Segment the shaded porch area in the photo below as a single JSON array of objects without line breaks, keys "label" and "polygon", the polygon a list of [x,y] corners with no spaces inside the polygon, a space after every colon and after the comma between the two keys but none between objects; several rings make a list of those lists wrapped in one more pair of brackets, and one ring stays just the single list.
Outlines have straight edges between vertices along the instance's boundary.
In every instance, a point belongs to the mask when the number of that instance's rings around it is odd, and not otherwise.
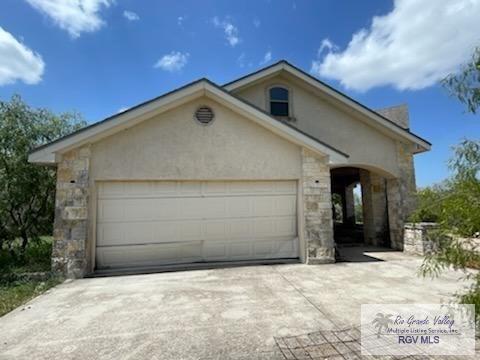
[{"label": "shaded porch area", "polygon": [[373,246],[385,249],[393,249],[402,250],[403,246],[402,231],[404,214],[400,202],[398,180],[380,171],[356,167],[340,167],[331,169],[332,212],[335,244],[338,255],[337,260],[342,261],[342,255],[350,251],[341,250],[353,246]]}]

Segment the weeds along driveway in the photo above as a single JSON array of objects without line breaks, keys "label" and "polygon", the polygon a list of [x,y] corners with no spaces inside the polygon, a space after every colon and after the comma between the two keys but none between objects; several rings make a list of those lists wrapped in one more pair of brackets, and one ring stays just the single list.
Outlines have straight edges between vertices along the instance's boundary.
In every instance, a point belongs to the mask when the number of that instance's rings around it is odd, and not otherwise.
[{"label": "weeds along driveway", "polygon": [[321,330],[329,330],[359,324],[361,303],[435,303],[448,301],[453,293],[464,285],[457,280],[463,275],[450,271],[437,280],[423,279],[415,275],[422,260],[395,252],[374,252],[371,256],[387,261],[371,261],[312,266],[300,264],[267,266],[258,266],[75,280],[58,286],[0,319],[0,359],[77,359],[81,358],[126,359],[283,359],[273,337],[294,336]]}]

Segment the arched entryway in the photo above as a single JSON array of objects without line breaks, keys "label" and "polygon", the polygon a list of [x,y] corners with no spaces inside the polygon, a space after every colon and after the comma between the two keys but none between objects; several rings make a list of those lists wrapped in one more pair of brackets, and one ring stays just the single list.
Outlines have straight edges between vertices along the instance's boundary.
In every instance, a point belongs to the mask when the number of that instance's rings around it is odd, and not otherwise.
[{"label": "arched entryway", "polygon": [[341,254],[341,247],[356,245],[369,245],[393,248],[390,236],[388,194],[388,175],[375,170],[357,167],[338,167],[331,170],[332,213],[333,212],[335,244]]}]

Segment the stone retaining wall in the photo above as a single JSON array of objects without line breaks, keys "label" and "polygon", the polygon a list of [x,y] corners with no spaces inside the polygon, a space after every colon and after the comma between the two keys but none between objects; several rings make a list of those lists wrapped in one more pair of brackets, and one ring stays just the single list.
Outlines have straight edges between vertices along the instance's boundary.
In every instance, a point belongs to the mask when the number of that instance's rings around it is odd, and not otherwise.
[{"label": "stone retaining wall", "polygon": [[438,225],[435,223],[407,223],[404,227],[404,252],[406,253],[423,256],[428,254],[433,248],[433,243],[430,239],[430,237],[435,230],[438,229]]}]

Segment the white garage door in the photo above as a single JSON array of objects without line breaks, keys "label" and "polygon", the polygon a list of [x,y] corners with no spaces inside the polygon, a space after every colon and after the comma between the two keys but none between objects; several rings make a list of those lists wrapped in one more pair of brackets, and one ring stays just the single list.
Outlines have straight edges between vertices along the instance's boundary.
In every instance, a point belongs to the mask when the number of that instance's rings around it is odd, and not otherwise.
[{"label": "white garage door", "polygon": [[286,258],[298,258],[298,250],[296,206],[296,190],[297,186],[295,181],[248,181],[206,182],[157,181],[153,182],[100,182],[98,188],[97,233],[96,245],[96,268],[134,267],[181,263]]}]

